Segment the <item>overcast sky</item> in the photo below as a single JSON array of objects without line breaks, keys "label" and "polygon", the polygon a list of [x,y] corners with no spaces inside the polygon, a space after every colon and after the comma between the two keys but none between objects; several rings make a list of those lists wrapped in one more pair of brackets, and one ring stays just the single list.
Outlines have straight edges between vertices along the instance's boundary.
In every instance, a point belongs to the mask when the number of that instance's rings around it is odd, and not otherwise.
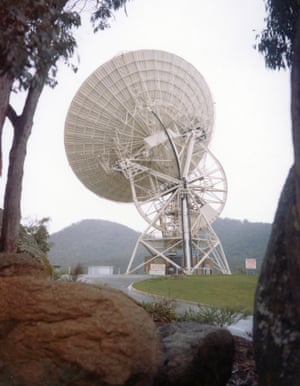
[{"label": "overcast sky", "polygon": [[[264,4],[263,0],[155,0],[130,0],[127,6],[127,16],[123,9],[118,12],[109,29],[94,35],[90,27],[82,28],[78,36],[79,71],[75,74],[62,65],[58,77],[59,85],[54,89],[46,88],[40,100],[28,149],[23,183],[22,216],[39,219],[43,217],[51,217],[50,232],[55,232],[75,222],[89,218],[103,219],[118,222],[140,231],[145,230],[145,223],[137,212],[133,204],[121,204],[99,198],[82,185],[68,165],[63,140],[65,118],[72,99],[81,84],[96,68],[120,52],[144,48],[165,50],[178,55],[193,64],[206,79],[214,99],[216,120],[210,148],[223,166],[228,180],[228,198],[221,217],[272,223],[281,189],[292,162],[289,72],[276,72],[265,69],[263,57],[253,49],[256,35],[264,25]],[[5,133],[5,145],[8,149],[12,128],[7,123]],[[0,195],[3,202],[5,177],[2,177]],[[17,96],[14,106],[20,105],[21,96]],[[7,169],[8,155],[6,151],[4,161]]]}]

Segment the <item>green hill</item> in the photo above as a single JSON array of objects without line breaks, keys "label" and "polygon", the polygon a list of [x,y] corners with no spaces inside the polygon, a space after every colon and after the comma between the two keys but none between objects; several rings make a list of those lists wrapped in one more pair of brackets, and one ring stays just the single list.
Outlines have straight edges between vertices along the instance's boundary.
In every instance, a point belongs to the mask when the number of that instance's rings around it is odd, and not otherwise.
[{"label": "green hill", "polygon": [[226,219],[217,219],[213,226],[214,229],[222,243],[222,245],[232,272],[234,272],[241,268],[245,268],[245,258],[257,258],[257,267],[259,271],[264,256],[271,230],[271,224],[267,223],[252,223],[246,220],[243,221],[225,218]]},{"label": "green hill", "polygon": [[[50,236],[50,242],[54,244],[49,253],[49,259],[52,264],[63,265],[74,265],[78,263],[86,265],[113,265],[115,268],[115,272],[125,272],[134,247],[140,234],[137,232],[125,226],[108,221],[98,220],[84,220],[68,227]],[[245,263],[245,258],[256,258],[258,267],[260,266],[266,247],[271,228],[271,224],[259,223],[251,223],[247,221],[242,221],[230,219],[218,219],[213,226],[221,241],[232,272],[244,267]],[[142,261],[143,257],[143,251],[140,251],[139,260]]]},{"label": "green hill", "polygon": [[100,220],[84,220],[68,227],[50,236],[50,243],[54,243],[49,253],[49,259],[52,264],[61,265],[75,265],[78,263],[85,265],[114,265],[116,272],[123,272],[126,270],[132,251],[139,236],[139,233],[125,226],[112,222]]}]

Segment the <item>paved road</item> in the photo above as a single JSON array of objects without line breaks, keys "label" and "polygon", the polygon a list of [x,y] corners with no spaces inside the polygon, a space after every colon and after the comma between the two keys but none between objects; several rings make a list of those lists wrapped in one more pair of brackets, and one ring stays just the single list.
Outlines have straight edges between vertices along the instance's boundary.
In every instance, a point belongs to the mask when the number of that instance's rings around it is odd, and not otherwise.
[{"label": "paved road", "polygon": [[[147,275],[104,275],[100,277],[96,277],[85,275],[81,275],[80,280],[88,283],[105,285],[115,288],[119,289],[133,298],[139,302],[149,302],[154,301],[156,297],[150,294],[143,294],[139,292],[132,288],[132,284],[138,281],[145,280],[151,278]],[[235,335],[242,336],[250,339],[252,334],[253,317],[249,316],[247,319],[243,319],[235,324],[228,327],[231,332]],[[183,312],[187,310],[197,310],[198,306],[191,303],[186,302],[182,302],[176,301],[176,312],[179,313]]]},{"label": "paved road", "polygon": [[151,295],[144,295],[139,293],[132,288],[132,284],[136,282],[144,280],[149,279],[149,275],[104,275],[100,277],[95,277],[86,275],[82,275],[78,280],[82,281],[95,284],[107,285],[107,286],[119,289],[130,296],[136,300],[140,302],[145,301],[152,301],[154,297]]},{"label": "paved road", "polygon": [[107,285],[111,287],[119,289],[126,293],[129,293],[130,286],[135,282],[147,279],[149,279],[149,276],[145,275],[104,275],[100,277],[91,276],[85,275],[81,275],[80,277],[80,281],[89,282],[89,283]]}]

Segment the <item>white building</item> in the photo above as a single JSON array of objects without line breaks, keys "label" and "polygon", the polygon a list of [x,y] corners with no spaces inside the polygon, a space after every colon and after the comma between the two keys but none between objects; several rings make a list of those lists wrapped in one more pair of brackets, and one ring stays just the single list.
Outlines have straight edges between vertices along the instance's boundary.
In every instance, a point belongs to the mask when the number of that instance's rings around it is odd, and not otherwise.
[{"label": "white building", "polygon": [[113,266],[89,266],[88,269],[88,276],[95,276],[93,277],[99,276],[112,275],[113,273]]}]

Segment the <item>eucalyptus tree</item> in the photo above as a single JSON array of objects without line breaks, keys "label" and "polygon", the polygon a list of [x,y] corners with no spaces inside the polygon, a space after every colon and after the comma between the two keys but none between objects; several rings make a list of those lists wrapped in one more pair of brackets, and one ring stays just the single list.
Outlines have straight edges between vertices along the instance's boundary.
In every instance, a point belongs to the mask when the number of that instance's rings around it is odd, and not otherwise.
[{"label": "eucalyptus tree", "polygon": [[[33,120],[43,88],[47,85],[53,88],[56,84],[56,76],[59,64],[63,62],[76,71],[76,64],[71,61],[77,44],[73,32],[81,26],[81,10],[85,9],[90,12],[92,24],[95,32],[107,28],[115,10],[126,6],[126,0],[1,0],[0,15],[0,153],[0,166],[2,170],[2,148],[1,141],[4,124],[7,118],[13,126],[13,139],[9,157],[9,162],[4,202],[3,220],[0,244],[0,252],[15,252],[17,248],[21,211],[20,207],[24,164],[26,153],[27,144],[33,125]],[[24,105],[19,115],[10,102],[13,91],[25,93]]]},{"label": "eucalyptus tree", "polygon": [[292,134],[294,153],[294,164],[290,171],[281,194],[259,280],[255,298],[254,323],[254,339],[255,355],[260,385],[300,385],[300,379],[300,216],[300,2],[296,0],[266,0],[266,26],[258,38],[257,49],[264,55],[266,66],[278,70],[285,69],[291,72],[291,114]]}]

